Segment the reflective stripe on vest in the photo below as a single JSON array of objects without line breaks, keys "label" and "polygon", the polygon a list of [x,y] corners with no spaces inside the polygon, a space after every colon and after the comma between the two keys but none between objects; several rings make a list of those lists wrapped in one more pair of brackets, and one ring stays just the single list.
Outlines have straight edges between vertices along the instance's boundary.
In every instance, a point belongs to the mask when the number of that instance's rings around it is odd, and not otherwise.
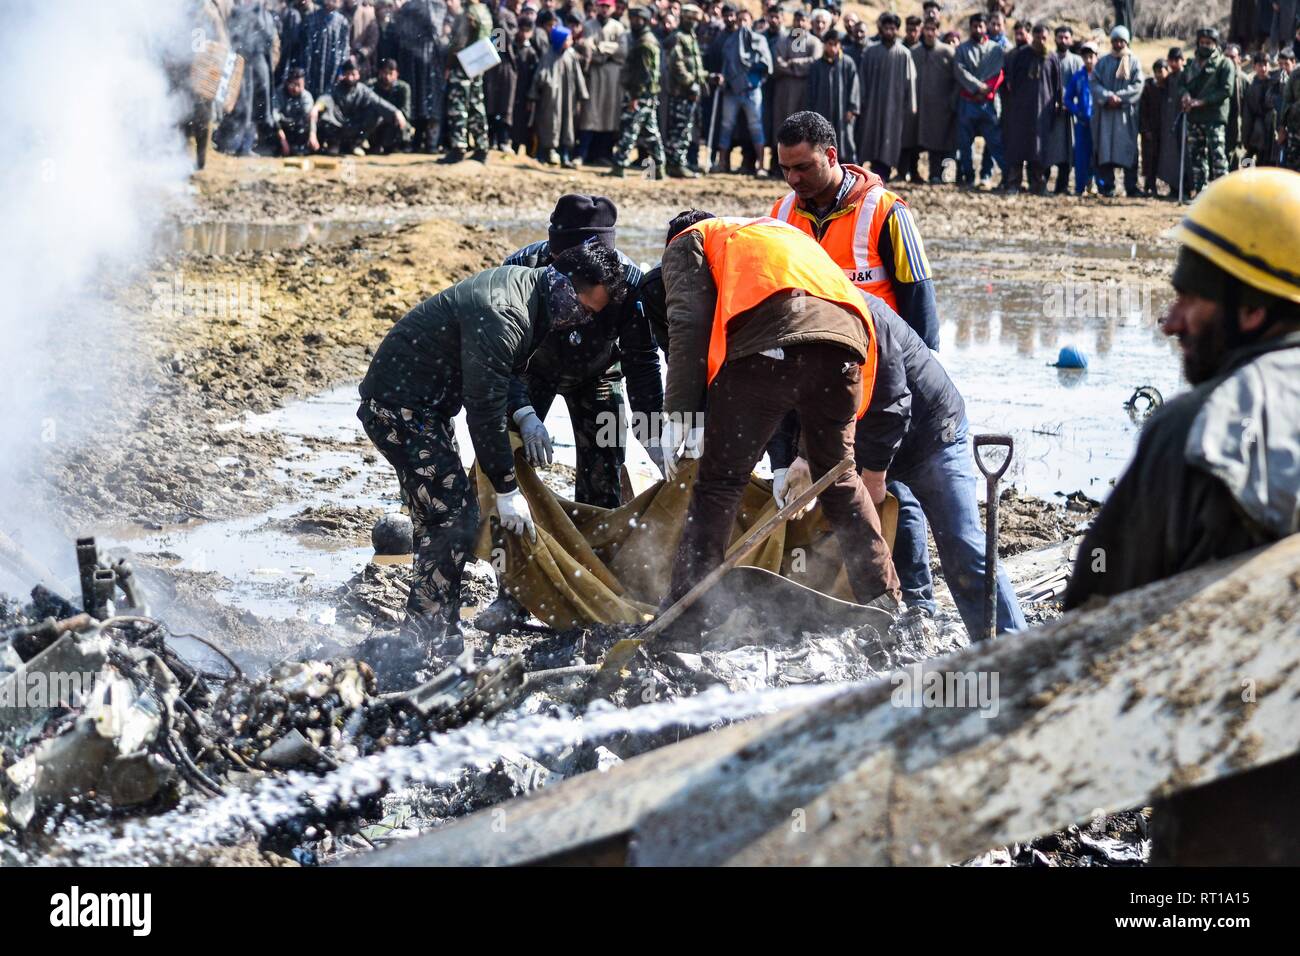
[{"label": "reflective stripe on vest", "polygon": [[718,292],[708,353],[707,380],[711,384],[725,362],[727,350],[727,328],[734,318],[756,307],[774,294],[794,290],[846,307],[861,318],[869,334],[868,357],[862,368],[862,394],[856,417],[861,417],[869,404],[874,386],[877,354],[874,324],[870,311],[859,292],[839,270],[832,268],[823,250],[802,231],[771,217],[755,219],[717,218],[702,221],[682,232],[698,231],[702,237],[705,257]]},{"label": "reflective stripe on vest", "polygon": [[[847,278],[858,288],[880,298],[897,312],[897,303],[891,278],[879,254],[879,235],[895,203],[902,203],[901,198],[887,190],[879,180],[871,184],[862,200],[845,212],[832,216],[820,241],[821,245],[843,270]],[[816,238],[812,219],[796,207],[796,193],[791,192],[773,207],[773,216]],[[871,210],[869,215],[863,216],[864,210]]]}]

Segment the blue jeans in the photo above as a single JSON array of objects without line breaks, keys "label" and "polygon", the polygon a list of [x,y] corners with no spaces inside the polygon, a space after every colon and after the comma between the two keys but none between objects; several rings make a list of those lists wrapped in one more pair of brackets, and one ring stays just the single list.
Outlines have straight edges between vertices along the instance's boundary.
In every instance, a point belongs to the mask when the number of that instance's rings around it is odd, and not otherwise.
[{"label": "blue jeans", "polygon": [[761,151],[765,144],[763,132],[762,115],[762,92],[760,86],[742,94],[734,93],[728,89],[723,92],[718,146],[724,154],[729,151],[737,119],[737,112],[744,111],[751,139],[756,149]]},{"label": "blue jeans", "polygon": [[959,100],[958,119],[958,178],[960,182],[970,182],[973,178],[973,143],[977,136],[983,137],[985,145],[981,166],[981,178],[988,178],[992,173],[992,167],[995,162],[1000,170],[1005,168],[1001,129],[995,107],[992,102],[977,104],[963,98]]},{"label": "blue jeans", "polygon": [[[958,440],[909,468],[890,473],[887,489],[899,499],[900,511],[893,555],[905,603],[935,612],[935,605],[926,532],[927,519],[933,532],[944,576],[964,623],[973,639],[981,638],[984,616],[985,538],[978,511],[976,478],[964,423]],[[999,564],[997,575],[997,631],[1021,630],[1027,625],[1004,568]]]},{"label": "blue jeans", "polygon": [[1090,125],[1086,122],[1080,122],[1075,124],[1075,137],[1073,151],[1075,178],[1075,191],[1077,195],[1082,195],[1093,180],[1092,162],[1092,139]]}]

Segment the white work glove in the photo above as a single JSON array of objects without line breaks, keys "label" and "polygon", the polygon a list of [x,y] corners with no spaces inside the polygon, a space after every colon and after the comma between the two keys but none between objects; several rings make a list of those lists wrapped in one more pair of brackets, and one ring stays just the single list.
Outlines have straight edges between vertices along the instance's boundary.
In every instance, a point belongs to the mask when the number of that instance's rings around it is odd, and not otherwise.
[{"label": "white work glove", "polygon": [[529,505],[520,490],[517,488],[511,492],[497,494],[497,510],[502,525],[505,529],[521,536],[526,532],[532,541],[537,541],[536,529]]},{"label": "white work glove", "polygon": [[513,418],[520,431],[526,458],[532,465],[551,464],[553,460],[553,447],[551,438],[541,419],[537,416],[532,406],[525,406],[515,412]]},{"label": "white work glove", "polygon": [[703,425],[690,430],[686,437],[681,457],[687,459],[697,459],[701,456],[704,437],[704,430]]},{"label": "white work glove", "polygon": [[[773,496],[778,508],[783,508],[813,484],[807,460],[797,457],[788,468],[774,470],[772,486]],[[789,520],[795,520],[807,514],[816,506],[815,497]]]},{"label": "white work glove", "polygon": [[662,469],[664,476],[667,480],[673,480],[678,469],[679,452],[686,437],[687,428],[684,422],[677,417],[665,415],[662,422],[660,437],[658,444],[662,455]]}]

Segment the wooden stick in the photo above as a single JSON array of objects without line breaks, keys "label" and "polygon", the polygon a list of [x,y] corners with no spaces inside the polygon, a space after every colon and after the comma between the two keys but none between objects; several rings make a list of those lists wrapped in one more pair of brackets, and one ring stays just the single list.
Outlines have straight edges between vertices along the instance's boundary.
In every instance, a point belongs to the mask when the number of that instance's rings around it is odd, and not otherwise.
[{"label": "wooden stick", "polygon": [[712,588],[728,571],[735,567],[782,524],[796,514],[844,474],[854,467],[854,459],[847,458],[830,470],[811,486],[747,535],[731,552],[720,565],[708,574],[637,636],[643,646],[653,640],[675,621],[706,592]]}]

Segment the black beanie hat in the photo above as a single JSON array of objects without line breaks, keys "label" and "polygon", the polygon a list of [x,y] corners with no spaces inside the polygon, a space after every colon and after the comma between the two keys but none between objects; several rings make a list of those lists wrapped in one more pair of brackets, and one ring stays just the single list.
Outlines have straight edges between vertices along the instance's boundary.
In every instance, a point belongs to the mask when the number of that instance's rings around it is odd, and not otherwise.
[{"label": "black beanie hat", "polygon": [[559,198],[550,220],[549,235],[550,252],[553,256],[579,245],[593,238],[612,250],[615,246],[615,227],[617,219],[617,211],[613,202],[606,197],[569,194]]}]

